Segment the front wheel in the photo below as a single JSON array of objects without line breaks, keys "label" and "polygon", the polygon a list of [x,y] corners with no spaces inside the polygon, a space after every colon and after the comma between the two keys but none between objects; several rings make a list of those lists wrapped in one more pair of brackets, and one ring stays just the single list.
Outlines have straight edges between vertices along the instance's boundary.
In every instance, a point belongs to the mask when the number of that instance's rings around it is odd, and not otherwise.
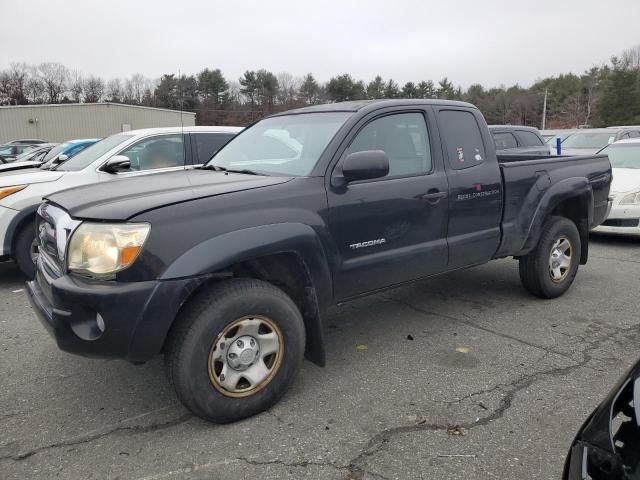
[{"label": "front wheel", "polygon": [[35,277],[36,265],[38,254],[38,248],[36,240],[35,231],[33,224],[30,221],[29,224],[21,229],[15,238],[14,251],[14,258],[17,265],[20,270],[28,279],[32,279]]},{"label": "front wheel", "polygon": [[538,244],[534,250],[519,259],[519,271],[522,284],[532,294],[546,299],[559,297],[567,291],[573,282],[579,266],[581,254],[581,244],[579,232],[574,222],[564,217],[551,217],[545,224]]},{"label": "front wheel", "polygon": [[167,375],[182,403],[195,415],[216,423],[228,423],[262,412],[276,403],[285,392],[300,368],[304,356],[305,334],[303,319],[295,303],[281,290],[266,282],[250,279],[234,279],[223,282],[200,294],[188,303],[169,333],[165,357]]}]

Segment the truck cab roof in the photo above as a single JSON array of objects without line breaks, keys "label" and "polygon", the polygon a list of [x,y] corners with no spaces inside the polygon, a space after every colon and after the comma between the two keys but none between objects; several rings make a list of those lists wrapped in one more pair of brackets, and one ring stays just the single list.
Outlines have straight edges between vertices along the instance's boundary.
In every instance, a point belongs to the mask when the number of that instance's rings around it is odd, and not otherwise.
[{"label": "truck cab roof", "polygon": [[443,105],[457,107],[471,108],[476,109],[474,105],[466,102],[436,99],[377,99],[373,100],[357,100],[310,106],[291,110],[273,115],[274,116],[319,112],[357,112],[369,110],[376,110],[381,108],[390,107],[418,105]]}]

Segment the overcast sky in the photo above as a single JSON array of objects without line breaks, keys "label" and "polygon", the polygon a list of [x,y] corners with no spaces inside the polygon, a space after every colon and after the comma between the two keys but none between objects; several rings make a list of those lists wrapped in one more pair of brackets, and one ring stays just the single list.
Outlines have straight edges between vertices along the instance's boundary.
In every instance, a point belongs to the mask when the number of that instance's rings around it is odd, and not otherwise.
[{"label": "overcast sky", "polygon": [[153,78],[171,72],[195,73],[204,68],[220,68],[229,80],[236,80],[245,70],[265,68],[276,73],[287,71],[298,77],[311,71],[321,82],[346,71],[358,79],[371,80],[377,73],[400,83],[430,79],[437,81],[446,75],[456,85],[466,86],[477,82],[487,86],[519,84],[527,87],[538,78],[570,71],[578,74],[596,64],[607,62],[611,56],[640,43],[640,0],[613,1],[593,0],[516,1],[468,0],[371,0],[367,1],[301,0],[239,1],[195,0],[0,0],[0,70],[17,61],[32,63],[57,60],[69,67],[106,78],[125,77],[137,72]]}]

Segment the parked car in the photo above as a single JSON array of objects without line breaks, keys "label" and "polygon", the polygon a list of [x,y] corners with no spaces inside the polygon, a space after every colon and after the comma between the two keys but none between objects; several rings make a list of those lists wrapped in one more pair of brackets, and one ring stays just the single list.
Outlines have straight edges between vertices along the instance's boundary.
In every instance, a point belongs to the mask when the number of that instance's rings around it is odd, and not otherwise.
[{"label": "parked car", "polygon": [[58,144],[53,143],[35,145],[34,148],[23,153],[16,157],[12,162],[4,164],[0,164],[0,172],[17,168],[21,168],[21,166],[27,164],[31,167],[40,165],[42,160],[51,149]]},{"label": "parked car", "polygon": [[39,139],[17,139],[19,140],[14,140],[10,142],[7,143],[10,144],[19,144],[34,145],[45,144],[50,143],[45,140]]},{"label": "parked car", "polygon": [[550,148],[545,142],[539,131],[535,128],[522,126],[500,125],[490,125],[489,129],[495,141],[496,149],[500,153],[516,153],[539,155],[550,155]]},{"label": "parked car", "polygon": [[588,418],[580,429],[572,444],[565,463],[563,480],[640,480],[640,361],[625,374],[619,380],[604,400]]},{"label": "parked car", "polygon": [[50,151],[42,160],[40,168],[45,169],[50,169],[68,160],[101,140],[100,138],[91,138],[87,139],[76,139],[65,142],[50,150]]},{"label": "parked car", "polygon": [[[33,168],[40,168],[49,169],[54,166],[67,160],[101,139],[75,139],[58,145],[52,144],[45,144],[54,146],[41,147],[37,146],[27,154],[23,154],[27,159],[16,158],[16,160],[10,164],[0,165],[0,175],[9,171],[21,170]],[[30,159],[27,155],[36,152]]]},{"label": "parked car", "polygon": [[[43,197],[57,191],[80,185],[133,177],[160,171],[181,171],[206,162],[216,150],[241,129],[236,127],[174,127],[134,130],[117,134],[98,142],[49,170],[19,170],[4,172],[0,176],[0,260],[14,259],[22,272],[30,278],[35,274],[34,262],[38,253],[33,222],[37,208]],[[60,146],[51,150],[45,159],[45,167],[54,161],[62,161]]]},{"label": "parked car", "polygon": [[35,148],[35,145],[11,144],[5,145],[0,145],[0,164],[5,164],[14,161],[16,157]]},{"label": "parked car", "polygon": [[521,282],[530,293],[543,298],[559,297],[571,286],[579,266],[588,260],[588,230],[603,221],[608,207],[611,167],[605,155],[564,158],[508,155],[497,157],[494,142],[480,111],[470,104],[443,100],[387,100],[338,103],[311,107],[278,114],[259,121],[232,140],[202,168],[75,188],[46,196],[36,219],[39,254],[36,279],[26,287],[33,307],[61,349],[78,354],[146,362],[163,350],[169,378],[181,400],[194,414],[215,422],[229,422],[261,412],[278,401],[299,369],[304,354],[321,366],[325,361],[321,317],[329,306],[411,281],[511,256],[519,259]]},{"label": "parked car", "polygon": [[541,134],[546,143],[550,146],[551,152],[555,154],[556,152],[557,139],[560,139],[561,144],[569,135],[579,130],[575,129],[558,129],[554,130],[542,130]]},{"label": "parked car", "polygon": [[566,155],[578,155],[591,154],[595,153],[607,145],[622,139],[636,138],[640,138],[640,128],[626,128],[613,128],[591,129],[578,130],[567,137],[562,143],[562,149],[561,154]]},{"label": "parked car", "polygon": [[640,137],[629,140],[622,140],[609,145],[598,152],[608,155],[612,166],[613,178],[611,189],[611,196],[613,200],[611,210],[606,220],[598,227],[593,230],[600,233],[640,236]]}]

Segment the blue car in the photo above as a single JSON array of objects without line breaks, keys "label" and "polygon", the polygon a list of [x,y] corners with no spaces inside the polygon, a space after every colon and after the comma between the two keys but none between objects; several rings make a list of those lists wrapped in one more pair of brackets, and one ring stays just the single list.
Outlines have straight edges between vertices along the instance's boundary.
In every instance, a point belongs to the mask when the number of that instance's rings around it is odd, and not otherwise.
[{"label": "blue car", "polygon": [[64,162],[83,150],[101,140],[100,138],[93,138],[91,139],[78,139],[65,142],[51,149],[47,155],[43,159],[41,169],[50,169]]}]

